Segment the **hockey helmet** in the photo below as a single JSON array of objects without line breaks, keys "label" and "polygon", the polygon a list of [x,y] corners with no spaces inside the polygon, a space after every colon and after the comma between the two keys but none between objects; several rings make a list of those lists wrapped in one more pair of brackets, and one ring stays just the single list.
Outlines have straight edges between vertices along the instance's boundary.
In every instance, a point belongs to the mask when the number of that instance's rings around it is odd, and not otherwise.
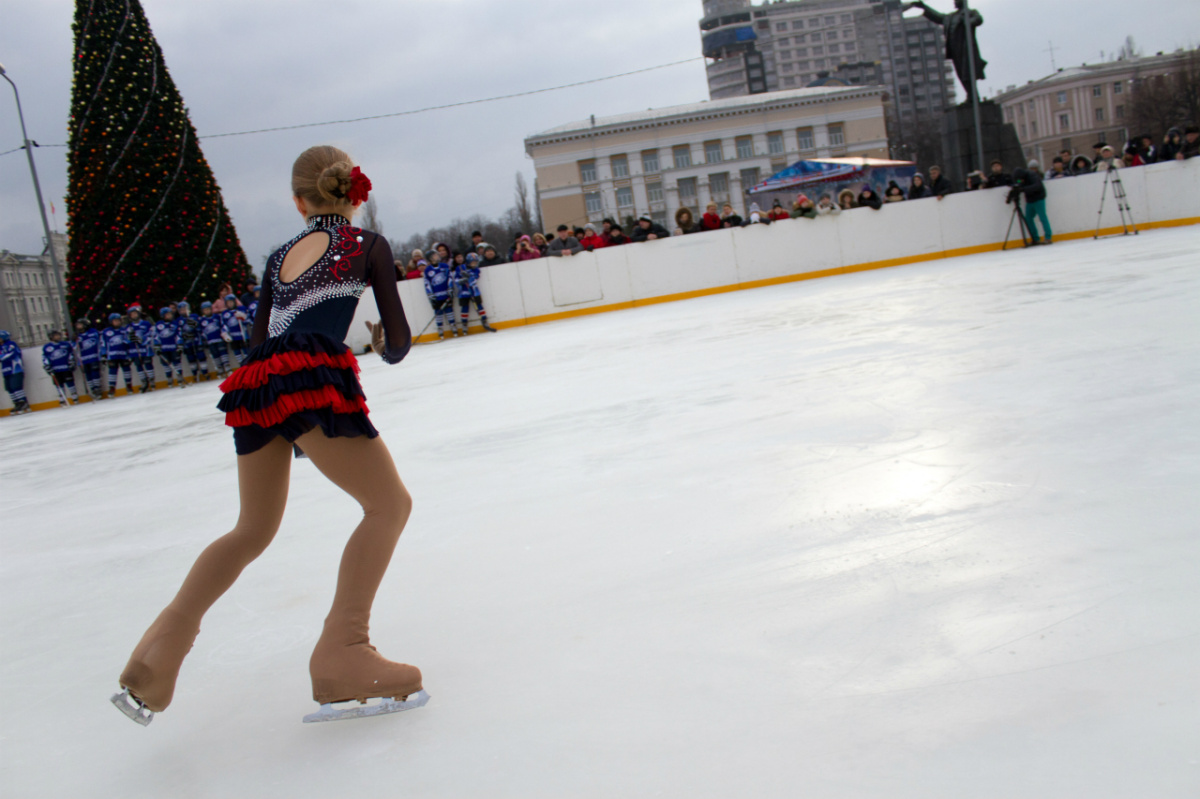
[{"label": "hockey helmet", "polygon": [[225,302],[230,302],[237,303],[237,297],[233,294],[229,294],[224,297]]},{"label": "hockey helmet", "polygon": [[75,320],[75,324],[80,325],[84,325],[85,327],[90,326],[90,320],[85,317],[81,317]]},{"label": "hockey helmet", "polygon": [[165,306],[160,309],[160,316],[170,313],[170,314],[174,314],[174,309],[168,306]]},{"label": "hockey helmet", "polygon": [[115,320],[121,320],[121,314],[116,312],[111,312],[108,317],[108,321],[111,322]]},{"label": "hockey helmet", "polygon": [[57,341],[63,337],[62,331],[57,329],[51,329],[48,333],[49,338],[53,341]]},{"label": "hockey helmet", "polygon": [[127,314],[132,315],[133,313],[142,314],[142,310],[141,306],[137,304],[133,304],[127,308]]},{"label": "hockey helmet", "polygon": [[467,263],[473,263],[481,260],[479,255],[473,252],[467,254],[465,259]]},{"label": "hockey helmet", "polygon": [[8,341],[10,339],[10,335],[9,331],[5,330],[0,330],[0,342]]},{"label": "hockey helmet", "polygon": [[208,309],[212,308],[213,303],[209,301],[205,301],[200,304],[201,309]]},{"label": "hockey helmet", "polygon": [[190,304],[186,300],[182,300],[177,303],[177,307],[181,309],[190,309]]}]

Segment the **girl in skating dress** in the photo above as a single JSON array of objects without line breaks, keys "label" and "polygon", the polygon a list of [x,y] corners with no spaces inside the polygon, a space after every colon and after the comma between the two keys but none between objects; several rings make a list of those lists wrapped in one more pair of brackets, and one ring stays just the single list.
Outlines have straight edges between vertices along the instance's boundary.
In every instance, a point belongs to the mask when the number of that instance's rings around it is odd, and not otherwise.
[{"label": "girl in skating dress", "polygon": [[382,324],[372,326],[372,347],[388,364],[401,361],[411,346],[411,332],[399,299],[391,251],[383,237],[353,226],[350,220],[367,196],[371,183],[340,149],[324,146],[307,149],[294,163],[292,181],[295,206],[307,223],[303,231],[272,256],[265,270],[260,303],[245,363],[223,383],[220,405],[233,432],[238,468],[241,513],[233,530],[207,547],[192,568],[175,598],[160,614],[139,642],[119,680],[136,707],[119,694],[112,701],[141,724],[170,704],[181,664],[197,636],[203,615],[274,538],[286,505],[293,448],[310,459],[317,469],[361,504],[364,516],[347,543],[340,565],[334,602],[310,661],[314,700],[323,704],[380,697],[402,699],[423,689],[419,669],[384,659],[369,642],[368,622],[375,595],[411,510],[411,499],[397,473],[393,460],[370,419],[358,376],[358,363],[344,341],[364,289],[372,284]]}]

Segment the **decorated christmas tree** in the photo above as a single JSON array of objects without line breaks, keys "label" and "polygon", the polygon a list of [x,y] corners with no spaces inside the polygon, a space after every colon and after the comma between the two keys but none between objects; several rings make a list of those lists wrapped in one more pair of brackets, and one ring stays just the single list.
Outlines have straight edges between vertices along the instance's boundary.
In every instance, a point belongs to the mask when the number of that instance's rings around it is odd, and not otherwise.
[{"label": "decorated christmas tree", "polygon": [[200,149],[193,126],[138,0],[77,0],[75,16],[74,78],[69,136],[68,253],[68,290],[72,316],[99,319],[134,302],[154,311],[172,301],[214,299],[224,282],[240,288],[250,276],[250,268],[211,170]]}]

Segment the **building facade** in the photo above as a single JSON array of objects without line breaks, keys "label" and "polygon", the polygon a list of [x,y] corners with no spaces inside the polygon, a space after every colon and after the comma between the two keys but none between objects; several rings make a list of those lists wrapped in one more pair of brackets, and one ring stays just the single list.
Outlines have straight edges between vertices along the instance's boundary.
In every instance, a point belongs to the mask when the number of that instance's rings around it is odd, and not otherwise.
[{"label": "building facade", "polygon": [[940,116],[956,102],[953,66],[946,58],[943,29],[920,16],[904,18],[901,0],[787,0],[755,6],[748,0],[709,0],[704,3],[705,16],[700,23],[703,53],[706,57],[710,96],[713,100],[753,94],[758,55],[761,59],[762,83],[766,92],[808,86],[825,77],[836,76],[851,83],[872,79],[889,88],[889,114],[893,128],[902,139],[905,127],[912,128],[919,117]]},{"label": "building facade", "polygon": [[1141,82],[1169,74],[1185,67],[1194,53],[1181,52],[1060,69],[1055,73],[1020,87],[1010,87],[994,99],[1002,107],[1005,121],[1014,125],[1027,158],[1037,159],[1048,170],[1052,160],[1062,149],[1092,157],[1095,142],[1110,144],[1118,151],[1134,135],[1163,132],[1131,130],[1134,94]]},{"label": "building facade", "polygon": [[37,256],[15,254],[5,250],[0,252],[0,329],[8,330],[14,341],[23,347],[37,346],[48,341],[50,331],[56,329],[69,331],[72,327],[60,300],[60,287],[65,285],[62,271],[66,263],[66,235],[52,232],[52,241],[59,266],[58,274],[53,268],[48,250]]},{"label": "building facade", "polygon": [[685,206],[700,215],[708,202],[729,202],[742,214],[747,206],[744,191],[801,158],[841,156],[887,157],[888,148],[883,106],[884,88],[873,86],[798,89],[667,108],[567,124],[525,139],[526,154],[534,161],[542,220],[550,230],[561,224],[577,226],[607,218],[625,220],[647,214],[670,229],[676,210]]}]

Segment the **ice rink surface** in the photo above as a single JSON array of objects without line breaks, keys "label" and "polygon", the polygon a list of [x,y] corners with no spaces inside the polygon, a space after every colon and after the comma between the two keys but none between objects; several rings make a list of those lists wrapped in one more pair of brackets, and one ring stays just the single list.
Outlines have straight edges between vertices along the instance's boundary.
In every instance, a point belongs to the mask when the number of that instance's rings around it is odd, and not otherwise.
[{"label": "ice rink surface", "polygon": [[208,616],[169,709],[143,730],[107,702],[131,649],[204,545],[231,526],[237,514],[233,446],[216,410],[217,384],[0,420],[2,551],[0,793],[5,797],[1019,797],[1197,797],[1200,780],[1200,226],[915,265],[618,312],[418,347],[396,368],[365,357],[363,387],[417,505],[377,604],[372,638],[386,656],[421,666],[432,701],[423,710],[358,721],[303,726],[300,716],[313,710],[306,664],[330,600],[340,551],[358,510],[305,461],[294,464],[291,500],[280,537]]}]

